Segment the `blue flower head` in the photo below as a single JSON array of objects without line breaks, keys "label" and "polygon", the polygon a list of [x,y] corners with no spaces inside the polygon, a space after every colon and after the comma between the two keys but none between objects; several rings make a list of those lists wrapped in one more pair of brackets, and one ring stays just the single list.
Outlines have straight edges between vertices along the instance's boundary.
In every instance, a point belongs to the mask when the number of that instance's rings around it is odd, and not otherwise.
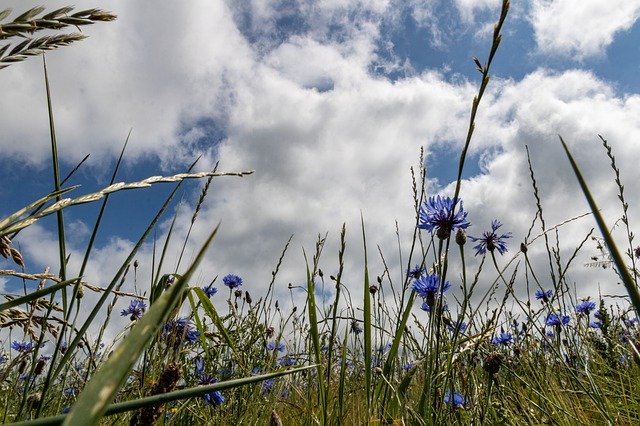
[{"label": "blue flower head", "polygon": [[469,237],[473,242],[480,241],[474,248],[476,251],[476,255],[480,254],[484,255],[487,251],[492,252],[497,249],[502,256],[506,251],[507,253],[506,239],[511,238],[512,234],[509,232],[498,236],[495,231],[503,225],[497,220],[493,220],[491,224],[492,230],[491,232],[485,231],[481,237]]},{"label": "blue flower head", "polygon": [[17,351],[22,352],[27,352],[31,350],[34,346],[32,342],[25,342],[13,341],[11,344],[11,348]]},{"label": "blue flower head", "polygon": [[593,311],[596,307],[596,306],[595,302],[587,300],[584,301],[579,303],[578,303],[575,308],[577,313],[580,314],[585,314],[588,316],[592,310]]},{"label": "blue flower head", "polygon": [[550,313],[547,318],[546,321],[546,325],[559,327],[563,325],[567,325],[568,324],[570,320],[569,316],[565,315],[558,315],[554,313]]},{"label": "blue flower head", "polygon": [[511,333],[505,332],[501,332],[500,334],[494,337],[491,341],[493,344],[498,345],[508,345],[512,343],[513,343],[513,337]]},{"label": "blue flower head", "polygon": [[535,293],[535,296],[537,300],[541,300],[546,303],[550,300],[553,294],[553,290],[547,290],[546,292],[542,290],[538,289]]},{"label": "blue flower head", "polygon": [[242,285],[243,281],[239,276],[232,274],[228,274],[223,278],[223,282],[225,286],[226,286],[230,289],[234,289],[239,287]]},{"label": "blue flower head", "polygon": [[[220,391],[214,391],[203,395],[202,397],[204,400],[206,405],[210,405],[214,407],[219,406],[225,402],[225,398]],[[211,376],[205,375],[201,375],[200,385],[206,385],[216,383],[219,381]]]},{"label": "blue flower head", "polygon": [[284,352],[285,348],[285,347],[284,343],[280,342],[269,341],[266,345],[267,350],[270,351],[274,351],[276,350],[280,352]]},{"label": "blue flower head", "polygon": [[[428,311],[434,305],[439,288],[442,294],[452,286],[446,280],[440,289],[439,278],[437,274],[431,274],[429,275],[422,275],[413,282],[412,287],[415,292],[421,297],[423,298],[424,302],[422,309]],[[427,309],[423,306],[427,304]]]},{"label": "blue flower head", "polygon": [[218,288],[213,287],[213,283],[212,283],[207,286],[201,288],[207,296],[209,298],[216,294],[218,290],[216,289]]},{"label": "blue flower head", "polygon": [[165,339],[175,339],[175,348],[177,348],[183,340],[185,340],[190,343],[196,342],[201,333],[195,329],[195,324],[186,318],[182,317],[167,322],[164,326],[164,335]]},{"label": "blue flower head", "polygon": [[461,408],[469,406],[469,400],[460,394],[455,392],[453,394],[452,398],[450,390],[447,390],[444,397],[444,404],[450,405],[454,408]]},{"label": "blue flower head", "polygon": [[416,279],[420,277],[425,271],[423,267],[421,265],[417,265],[412,268],[409,269],[407,273],[408,277]]},{"label": "blue flower head", "polygon": [[130,306],[126,309],[121,311],[121,316],[130,316],[131,321],[139,320],[145,312],[147,306],[143,300],[135,299],[130,302]]},{"label": "blue flower head", "polygon": [[467,212],[464,211],[462,201],[459,201],[459,208],[456,213],[454,202],[450,197],[444,197],[438,196],[436,197],[430,197],[421,205],[419,213],[418,228],[426,230],[433,233],[435,231],[438,238],[443,240],[449,238],[453,229],[465,229],[471,224],[467,219]]}]

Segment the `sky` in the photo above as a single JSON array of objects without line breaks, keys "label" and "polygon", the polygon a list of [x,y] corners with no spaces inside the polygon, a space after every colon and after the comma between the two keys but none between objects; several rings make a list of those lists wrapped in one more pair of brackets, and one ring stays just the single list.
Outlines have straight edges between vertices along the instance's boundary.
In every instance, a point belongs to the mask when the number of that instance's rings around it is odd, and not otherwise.
[{"label": "sky", "polygon": [[[468,127],[470,109],[480,78],[471,57],[486,61],[501,2],[496,0],[281,0],[165,2],[104,2],[97,5],[118,15],[118,20],[82,28],[87,40],[46,54],[63,177],[88,153],[91,157],[69,180],[76,196],[106,187],[129,130],[131,135],[117,180],[131,182],[150,176],[181,173],[199,156],[196,170],[243,171],[254,170],[252,176],[215,178],[200,210],[179,270],[184,270],[210,231],[221,221],[220,231],[191,284],[204,285],[231,272],[242,277],[254,300],[263,296],[286,241],[294,235],[275,283],[276,297],[284,305],[300,304],[299,293],[291,302],[287,286],[304,284],[306,271],[303,250],[311,257],[318,235],[328,235],[320,265],[326,275],[337,273],[340,228],[347,224],[345,283],[353,293],[361,289],[363,264],[362,217],[366,230],[370,274],[383,275],[382,252],[395,283],[403,279],[415,223],[410,169],[420,169],[420,149],[425,149],[426,195],[453,196],[460,152]],[[497,218],[512,235],[507,253],[497,261],[511,273],[524,268],[518,249],[530,230],[537,210],[526,153],[528,147],[547,229],[572,219],[548,235],[564,266],[595,224],[591,216],[575,219],[589,210],[557,137],[562,135],[580,165],[610,226],[622,216],[615,176],[598,135],[602,135],[612,147],[628,201],[631,232],[639,218],[635,198],[640,180],[640,45],[640,0],[515,0],[503,28],[503,38],[491,70],[491,80],[481,104],[463,176],[461,196],[471,224],[467,234],[479,237]],[[0,215],[7,215],[53,189],[42,59],[33,58],[0,70],[2,175]],[[106,286],[172,188],[167,184],[112,195],[85,277],[88,282]],[[50,217],[21,232],[14,240],[24,255],[28,272],[58,271],[55,221]],[[584,266],[597,252],[595,241],[587,240],[567,271],[578,297],[625,294],[612,271]],[[174,213],[178,213],[165,272],[173,272],[203,183],[188,182],[154,236],[161,246]],[[78,270],[99,206],[95,204],[65,209],[71,275]],[[141,293],[148,289],[154,238],[138,253],[138,276],[128,278],[124,288]],[[549,261],[542,237],[528,247],[542,287],[550,286]],[[495,270],[484,269],[479,286],[486,289],[496,278]],[[3,292],[19,292],[23,283],[3,279]],[[614,230],[623,249],[630,247],[623,227]],[[8,1],[16,17],[30,2]],[[468,246],[468,265],[472,273],[480,260]],[[454,288],[460,287],[460,270],[453,268],[449,276]],[[542,232],[537,220],[528,241]],[[522,296],[524,283],[518,281],[515,290]],[[49,10],[67,3],[50,1]],[[76,10],[97,6],[85,1]],[[15,268],[5,260],[1,269]],[[222,295],[215,304],[225,307]]]}]

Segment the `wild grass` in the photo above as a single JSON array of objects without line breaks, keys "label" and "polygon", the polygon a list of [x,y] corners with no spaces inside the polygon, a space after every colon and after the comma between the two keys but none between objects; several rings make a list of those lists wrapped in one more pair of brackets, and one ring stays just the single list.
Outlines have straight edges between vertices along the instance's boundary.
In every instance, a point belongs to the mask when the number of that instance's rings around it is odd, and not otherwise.
[{"label": "wild grass", "polygon": [[[624,191],[611,145],[601,137],[618,188],[628,246],[621,255],[576,164],[567,149],[568,158],[589,203],[603,239],[588,233],[566,261],[548,237],[573,218],[552,226],[547,225],[533,166],[529,160],[532,191],[537,206],[525,241],[518,246],[496,220],[489,231],[475,239],[465,234],[466,215],[459,197],[466,154],[472,140],[475,117],[490,79],[491,63],[498,49],[510,2],[504,0],[486,63],[473,58],[483,78],[472,102],[467,138],[460,156],[457,184],[453,198],[426,195],[423,153],[412,173],[416,223],[412,241],[398,241],[399,264],[394,265],[378,250],[384,269],[373,274],[369,261],[373,256],[364,216],[359,230],[341,229],[338,257],[330,259],[323,253],[327,235],[318,237],[313,252],[305,253],[305,287],[288,286],[292,299],[299,290],[305,291],[305,304],[285,312],[274,297],[277,278],[291,240],[286,243],[274,268],[266,294],[258,294],[237,275],[211,278],[206,285],[192,281],[200,260],[215,239],[217,225],[189,266],[180,267],[191,230],[184,241],[172,241],[174,216],[164,243],[156,242],[151,283],[131,288],[130,274],[137,271],[136,253],[165,216],[167,207],[185,179],[207,178],[190,221],[193,227],[213,178],[247,176],[250,172],[183,173],[168,177],[153,177],[134,183],[115,183],[124,147],[109,186],[98,192],[61,199],[77,190],[60,181],[51,97],[48,93],[54,190],[0,221],[0,253],[21,269],[0,271],[1,275],[25,282],[23,294],[5,294],[0,309],[0,381],[0,417],[3,423],[38,424],[256,424],[284,425],[393,424],[440,425],[602,424],[637,425],[640,421],[640,337],[637,259]],[[176,185],[117,272],[100,283],[85,282],[84,274],[111,192],[143,188],[161,182]],[[604,262],[624,283],[629,297],[614,304],[594,292],[593,298],[578,301],[566,274],[585,243],[595,237],[603,254],[593,262]],[[27,271],[28,262],[13,244],[21,231],[46,215],[57,216],[60,264],[59,273]],[[81,268],[76,275],[66,267],[64,211],[76,204],[102,201]],[[71,15],[69,7],[38,17],[45,9],[36,7],[1,27],[4,39],[32,34],[41,27],[57,30],[115,16],[97,9]],[[344,283],[347,231],[362,234],[362,246],[364,261],[358,286]],[[24,59],[53,39],[49,38],[0,49],[0,64]],[[103,338],[114,314],[130,318],[130,323],[113,342]],[[529,248],[543,245],[549,261],[548,270],[535,269],[529,258]],[[469,271],[464,256],[482,254],[478,267]],[[331,302],[317,299],[318,289],[335,288]],[[177,268],[166,267],[166,256],[179,252]],[[113,313],[117,300],[125,298],[130,304],[126,310]],[[101,295],[90,304],[83,296],[87,290]],[[226,300],[226,310],[217,310],[214,299]],[[398,282],[389,271],[407,271]],[[526,297],[519,296],[513,288],[526,288]],[[54,349],[44,356],[43,342]],[[513,258],[502,257],[508,245]],[[321,268],[338,272],[327,277]],[[88,330],[101,323],[97,335]],[[0,24],[10,13],[0,12]],[[550,275],[550,284],[538,279]],[[26,282],[38,282],[34,291]]]}]

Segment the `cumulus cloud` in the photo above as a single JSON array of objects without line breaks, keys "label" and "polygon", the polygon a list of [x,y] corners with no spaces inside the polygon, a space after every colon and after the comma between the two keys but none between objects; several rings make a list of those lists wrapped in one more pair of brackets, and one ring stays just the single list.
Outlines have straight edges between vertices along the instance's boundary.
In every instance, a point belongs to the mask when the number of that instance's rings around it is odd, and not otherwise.
[{"label": "cumulus cloud", "polygon": [[536,42],[539,50],[543,53],[567,56],[580,60],[590,57],[603,55],[606,49],[613,41],[616,34],[631,28],[640,16],[640,1],[617,0],[604,3],[597,0],[535,0],[530,11],[530,20],[534,28]]}]

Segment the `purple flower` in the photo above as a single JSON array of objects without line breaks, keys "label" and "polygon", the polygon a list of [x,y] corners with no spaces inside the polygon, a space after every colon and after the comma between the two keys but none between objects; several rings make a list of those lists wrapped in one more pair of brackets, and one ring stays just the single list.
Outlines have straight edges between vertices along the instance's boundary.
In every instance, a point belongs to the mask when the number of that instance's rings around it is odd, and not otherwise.
[{"label": "purple flower", "polygon": [[147,306],[143,300],[135,299],[130,302],[130,306],[126,309],[121,311],[121,316],[130,316],[131,321],[139,320],[145,312]]},{"label": "purple flower", "polygon": [[[206,405],[211,405],[215,407],[220,405],[225,402],[225,398],[220,391],[214,391],[203,395],[202,397],[204,400]],[[199,384],[202,385],[206,385],[216,383],[219,381],[211,376],[206,375],[202,375]]]},{"label": "purple flower", "polygon": [[505,332],[501,332],[499,335],[494,337],[491,341],[493,344],[498,345],[507,345],[513,343],[513,337],[511,333]]},{"label": "purple flower", "polygon": [[22,352],[27,352],[31,350],[34,346],[32,342],[25,342],[13,341],[11,344],[11,348],[17,351]]},{"label": "purple flower", "polygon": [[226,286],[230,289],[234,289],[239,287],[242,285],[243,281],[239,276],[232,274],[228,274],[223,278],[223,282],[225,286]]},{"label": "purple flower", "polygon": [[270,393],[275,383],[275,380],[273,379],[268,379],[262,382],[262,387],[261,392],[264,394]]},{"label": "purple flower", "polygon": [[448,239],[453,229],[466,229],[471,223],[467,221],[467,212],[464,212],[462,201],[459,201],[459,209],[455,213],[455,206],[453,200],[449,197],[444,197],[438,196],[436,197],[431,197],[421,205],[419,213],[419,219],[417,227],[432,232],[435,230],[437,237],[441,239]]},{"label": "purple flower", "polygon": [[546,292],[542,290],[538,289],[537,291],[536,289],[535,295],[536,299],[541,300],[546,303],[550,300],[553,294],[553,290],[547,290]]},{"label": "purple flower", "polygon": [[283,367],[287,367],[295,365],[295,360],[289,356],[285,355],[276,362],[276,366]]},{"label": "purple flower", "polygon": [[450,390],[447,390],[444,397],[444,404],[450,405],[454,408],[461,408],[465,407],[469,405],[469,400],[458,393],[454,392],[452,398]]},{"label": "purple flower", "polygon": [[446,280],[441,288],[440,286],[438,274],[432,274],[430,275],[422,275],[413,282],[412,287],[415,292],[421,297],[422,297],[424,302],[421,309],[426,311],[430,311],[434,304],[436,299],[436,294],[440,288],[440,294],[443,293],[451,287],[450,283]]},{"label": "purple flower", "polygon": [[201,288],[207,296],[208,297],[210,298],[211,297],[217,293],[217,288],[213,287],[213,283],[212,283],[207,286]]},{"label": "purple flower", "polygon": [[416,279],[420,277],[425,271],[423,267],[421,265],[417,265],[407,271],[407,275],[412,278]]},{"label": "purple flower", "polygon": [[559,327],[563,325],[567,325],[568,324],[570,320],[569,316],[565,315],[560,315],[560,316],[554,313],[550,313],[552,314],[549,314],[546,320],[546,325]]},{"label": "purple flower", "polygon": [[577,313],[582,313],[588,315],[596,308],[596,306],[595,302],[587,300],[584,301],[579,303],[578,303],[575,308]]},{"label": "purple flower", "polygon": [[280,342],[275,342],[271,341],[266,344],[266,347],[268,351],[272,351],[276,350],[280,352],[284,352],[285,348],[285,347],[284,343]]},{"label": "purple flower", "polygon": [[[423,275],[416,279],[412,285],[413,290],[420,296],[424,299],[434,298],[440,286],[439,282],[439,278],[436,273],[429,275]],[[442,287],[441,292],[443,293],[451,287],[450,283],[447,280]]]},{"label": "purple flower", "polygon": [[476,255],[481,254],[485,254],[487,250],[492,253],[496,248],[501,255],[507,252],[506,239],[511,238],[512,234],[508,232],[499,236],[496,233],[497,229],[503,225],[497,220],[493,220],[491,224],[492,230],[491,232],[485,231],[482,237],[477,238],[470,236],[469,237],[473,242],[480,241],[474,248],[476,251]]},{"label": "purple flower", "polygon": [[195,343],[200,335],[200,332],[196,330],[194,322],[183,317],[168,321],[164,326],[164,333],[165,339],[175,339],[175,349],[179,346],[183,339],[190,343]]}]

